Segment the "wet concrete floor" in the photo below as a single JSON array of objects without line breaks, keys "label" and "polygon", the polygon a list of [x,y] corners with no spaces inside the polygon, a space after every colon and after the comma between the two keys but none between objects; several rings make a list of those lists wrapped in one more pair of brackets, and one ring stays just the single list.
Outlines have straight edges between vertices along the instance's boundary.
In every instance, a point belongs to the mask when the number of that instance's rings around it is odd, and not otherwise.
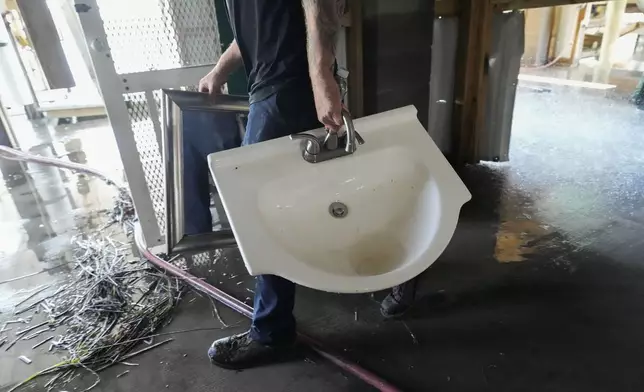
[{"label": "wet concrete floor", "polygon": [[[404,321],[383,321],[378,311],[379,301],[386,293],[371,295],[338,295],[299,288],[295,312],[302,330],[327,343],[328,347],[378,374],[406,391],[544,391],[624,391],[644,389],[644,380],[639,364],[644,352],[644,341],[640,332],[644,325],[644,289],[640,283],[644,277],[644,154],[644,112],[608,94],[572,88],[521,83],[516,104],[510,163],[467,166],[459,172],[473,194],[473,200],[464,206],[455,236],[442,257],[421,277],[418,302]],[[237,251],[229,251],[213,265],[199,256],[191,265],[193,272],[250,303],[253,288],[252,279],[245,277]]]},{"label": "wet concrete floor", "polygon": [[[528,85],[518,87],[510,163],[475,165],[459,170],[474,198],[464,207],[456,234],[444,254],[421,278],[417,304],[403,321],[382,321],[377,302],[385,295],[338,295],[299,288],[296,311],[301,330],[324,342],[331,349],[361,364],[406,391],[549,390],[627,391],[644,389],[640,360],[644,355],[644,297],[642,252],[644,248],[644,114],[625,101],[574,88]],[[1,241],[0,250],[0,281],[40,271],[32,277],[0,285],[0,322],[12,318],[12,307],[28,294],[20,291],[65,279],[70,253],[69,245],[72,235],[97,229],[105,220],[99,210],[111,207],[113,191],[98,180],[31,164],[25,169],[0,161],[5,184],[0,186]],[[217,337],[244,330],[248,321],[219,305],[219,310],[226,323],[237,326],[227,330],[213,329],[174,335],[176,341],[138,357],[138,367],[117,366],[102,373],[98,391],[162,390],[179,391],[302,391],[370,390],[364,384],[308,352],[299,360],[241,372],[223,371],[208,364],[205,349]],[[24,149],[87,163],[119,176],[123,174],[106,121],[58,128],[19,125]],[[235,249],[189,257],[191,271],[249,303],[254,288]],[[30,344],[20,344],[6,352],[0,348],[0,392],[58,359],[44,350],[31,350]],[[165,331],[199,328],[220,328],[206,298],[188,296]],[[35,361],[28,366],[16,359],[22,353]],[[117,380],[116,375],[126,370],[131,372]]]},{"label": "wet concrete floor", "polygon": [[[8,321],[23,319],[29,323],[9,324],[0,337],[7,336],[9,341],[13,340],[15,331],[36,324],[42,320],[42,315],[28,313],[13,315],[27,304],[54,292],[70,274],[72,255],[72,240],[75,235],[96,232],[106,223],[105,209],[112,209],[115,190],[98,179],[36,164],[23,164],[0,160],[3,179],[0,183],[0,282],[26,277],[0,284],[0,328]],[[287,391],[354,391],[371,390],[358,380],[341,373],[332,365],[310,352],[303,352],[299,360],[249,372],[230,372],[211,366],[205,353],[212,340],[230,333],[241,332],[248,327],[248,320],[220,305],[220,315],[231,328],[222,331],[222,326],[213,316],[209,299],[189,293],[175,312],[173,320],[162,332],[202,329],[194,332],[172,334],[173,342],[135,358],[136,367],[117,365],[101,373],[101,382],[93,391],[214,391],[282,390]],[[32,124],[22,117],[13,117],[12,121],[22,149],[36,154],[66,159],[98,168],[115,179],[121,179],[124,173],[107,119],[57,127],[42,123]],[[48,344],[32,349],[41,338],[26,341],[20,340],[6,352],[7,344],[0,348],[0,391],[5,391],[40,370],[60,362],[63,353],[48,353]],[[83,390],[95,381],[90,374],[68,385],[67,390]],[[23,354],[33,361],[29,366],[17,358]],[[47,288],[32,299],[28,297],[43,287]],[[21,390],[43,390],[41,385]],[[131,370],[126,376],[115,377],[126,370]],[[113,239],[122,238],[117,229]]]}]

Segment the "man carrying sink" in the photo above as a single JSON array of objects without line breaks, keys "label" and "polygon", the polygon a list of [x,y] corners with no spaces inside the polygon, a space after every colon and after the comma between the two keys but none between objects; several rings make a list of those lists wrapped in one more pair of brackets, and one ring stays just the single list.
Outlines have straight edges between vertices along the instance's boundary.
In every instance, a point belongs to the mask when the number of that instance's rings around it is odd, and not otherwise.
[{"label": "man carrying sink", "polygon": [[[199,83],[199,90],[214,95],[220,93],[230,74],[240,66],[244,66],[248,80],[250,108],[243,145],[252,144],[323,126],[335,133],[343,125],[341,94],[334,75],[336,38],[344,8],[344,0],[227,0],[227,11],[235,39],[223,54],[214,68]],[[278,359],[291,351],[296,337],[296,323],[293,315],[295,284],[283,278],[272,275],[257,276],[252,325],[248,332],[216,340],[207,353],[214,364],[227,368],[239,369]],[[382,303],[381,310],[385,317],[398,317],[410,306],[414,296],[416,284],[414,280],[394,288]]]}]

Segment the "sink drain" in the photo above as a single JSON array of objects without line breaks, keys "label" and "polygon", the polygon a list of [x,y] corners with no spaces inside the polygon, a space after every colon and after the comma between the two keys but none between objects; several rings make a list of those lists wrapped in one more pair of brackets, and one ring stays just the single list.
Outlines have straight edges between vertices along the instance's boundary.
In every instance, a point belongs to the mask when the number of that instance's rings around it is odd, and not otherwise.
[{"label": "sink drain", "polygon": [[330,204],[329,209],[329,213],[335,218],[342,218],[348,215],[348,208],[344,203],[338,202],[334,202]]}]

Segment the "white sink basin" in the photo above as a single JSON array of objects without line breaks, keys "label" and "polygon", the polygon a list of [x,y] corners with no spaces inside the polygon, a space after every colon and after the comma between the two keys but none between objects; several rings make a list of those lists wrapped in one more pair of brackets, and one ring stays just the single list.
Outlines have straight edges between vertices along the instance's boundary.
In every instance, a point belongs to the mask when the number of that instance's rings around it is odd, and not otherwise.
[{"label": "white sink basin", "polygon": [[[411,106],[355,120],[355,126],[366,141],[354,154],[315,164],[305,162],[300,153],[300,141],[292,141],[287,137],[209,155],[210,167],[247,268],[252,275],[267,274],[279,275],[304,286],[327,291],[351,293],[376,291],[404,282],[424,271],[438,258],[452,237],[462,205],[470,199],[471,195],[416,118],[416,109]],[[335,205],[335,216],[329,209]]]}]

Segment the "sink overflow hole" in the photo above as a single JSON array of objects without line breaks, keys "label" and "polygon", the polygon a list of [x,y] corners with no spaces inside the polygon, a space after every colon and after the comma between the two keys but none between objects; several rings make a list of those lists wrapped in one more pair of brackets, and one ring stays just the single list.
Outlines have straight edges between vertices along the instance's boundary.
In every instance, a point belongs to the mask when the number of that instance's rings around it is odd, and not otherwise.
[{"label": "sink overflow hole", "polygon": [[344,203],[338,202],[334,202],[330,204],[329,208],[329,212],[333,218],[344,218],[348,213],[348,208]]}]

